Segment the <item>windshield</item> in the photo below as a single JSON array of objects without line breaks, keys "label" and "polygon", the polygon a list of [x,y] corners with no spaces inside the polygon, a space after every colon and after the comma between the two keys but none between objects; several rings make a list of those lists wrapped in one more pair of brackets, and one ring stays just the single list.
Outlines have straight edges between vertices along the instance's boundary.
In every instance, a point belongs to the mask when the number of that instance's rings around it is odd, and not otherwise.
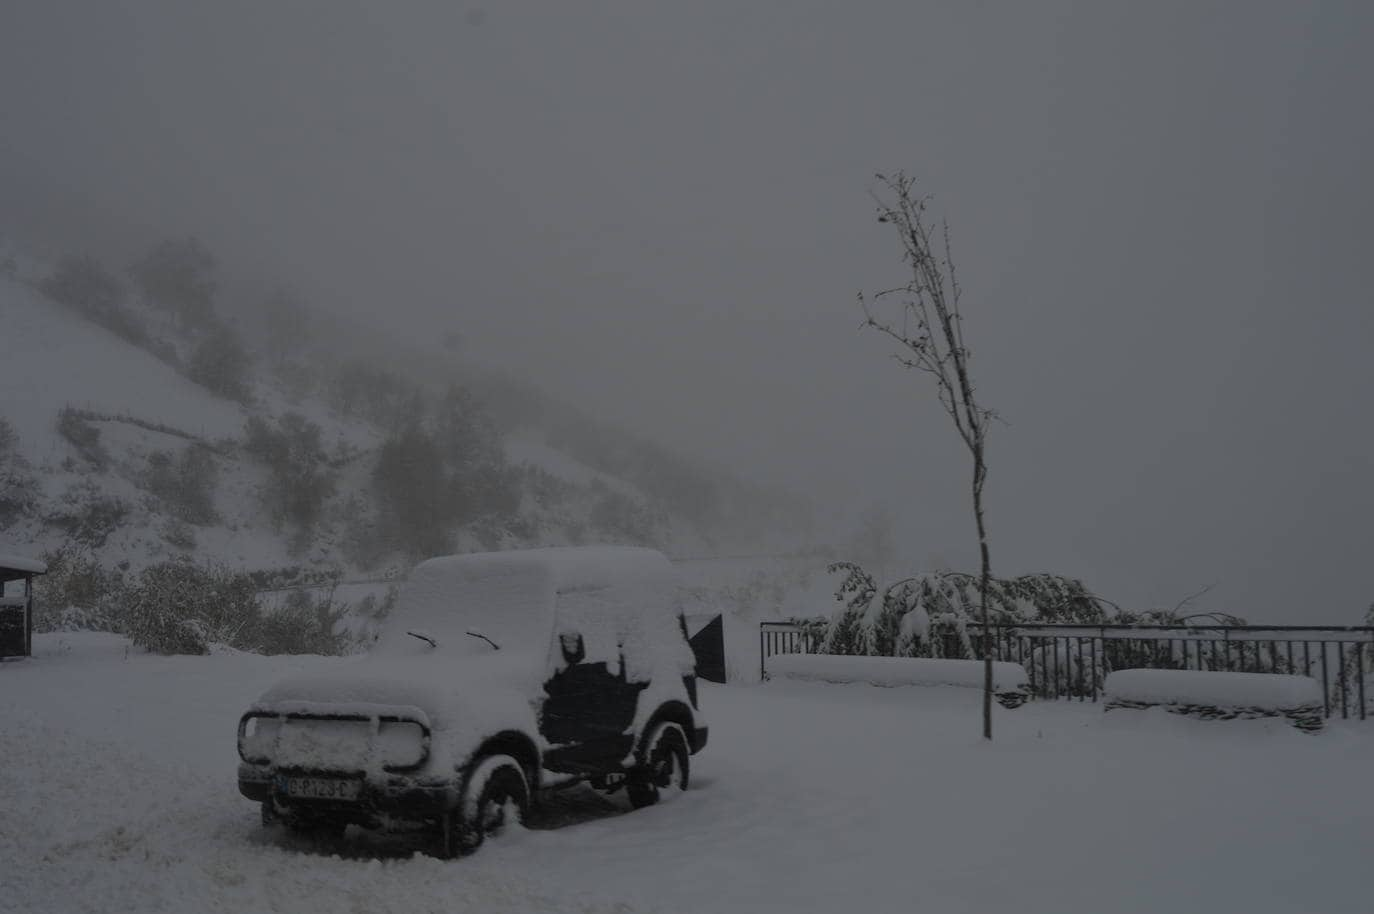
[{"label": "windshield", "polygon": [[440,653],[465,656],[490,654],[500,649],[543,650],[553,634],[553,588],[548,572],[537,565],[507,561],[484,561],[472,556],[434,559],[417,566],[406,584],[397,606],[386,621],[374,652],[408,654]]}]

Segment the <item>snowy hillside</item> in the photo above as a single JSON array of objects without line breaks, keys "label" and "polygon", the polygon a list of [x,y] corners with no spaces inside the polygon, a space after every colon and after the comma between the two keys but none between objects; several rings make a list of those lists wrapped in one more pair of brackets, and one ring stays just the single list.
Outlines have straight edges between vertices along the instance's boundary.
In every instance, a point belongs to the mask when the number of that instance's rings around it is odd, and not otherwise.
[{"label": "snowy hillside", "polygon": [[0,312],[4,318],[4,332],[0,339],[0,364],[4,381],[0,388],[0,412],[16,429],[21,453],[37,464],[67,456],[54,419],[64,406],[113,415],[129,415],[146,422],[168,426],[206,441],[239,435],[246,416],[243,407],[215,396],[145,351],[73,313],[59,307],[19,280],[0,277]]},{"label": "snowy hillside", "polygon": [[[209,304],[190,314],[157,305],[90,260],[34,261],[8,254],[0,277],[0,315],[0,538],[9,550],[38,554],[64,548],[91,555],[102,564],[134,571],[179,555],[259,572],[349,579],[399,576],[417,557],[449,551],[600,542],[653,545],[671,552],[698,554],[767,532],[770,510],[780,510],[775,529],[798,541],[787,503],[627,436],[487,376],[480,379],[481,401],[456,379],[475,377],[455,365],[445,383],[439,354],[410,358],[374,335],[365,359],[323,317],[315,334],[310,312],[290,300],[239,308],[229,324]],[[230,355],[210,360],[223,339]],[[153,252],[175,258],[176,244]]]}]

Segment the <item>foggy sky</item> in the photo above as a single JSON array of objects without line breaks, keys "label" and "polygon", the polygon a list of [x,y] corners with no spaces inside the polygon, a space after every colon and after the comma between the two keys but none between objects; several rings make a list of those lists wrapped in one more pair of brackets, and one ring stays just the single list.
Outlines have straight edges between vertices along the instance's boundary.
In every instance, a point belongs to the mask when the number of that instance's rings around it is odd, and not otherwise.
[{"label": "foggy sky", "polygon": [[1367,412],[1374,327],[1365,264],[1374,248],[1374,120],[1369,115],[1374,8],[1364,3],[512,3],[9,3],[0,12],[0,228],[122,259],[161,236],[197,233],[234,269],[295,278],[316,304],[387,323],[416,341],[458,329],[468,353],[676,446],[813,495],[834,520],[825,537],[844,540],[851,512],[880,500],[901,516],[902,552],[911,569],[976,566],[965,459],[924,378],[901,371],[879,338],[859,333],[854,294],[902,282],[899,254],[867,198],[874,170],[910,171],[951,221],[980,396],[1008,420],[989,439],[988,519],[995,572],[1065,572],[1127,606],[1170,605],[1208,583],[1218,586],[1197,604],[1268,621],[1356,623],[1370,601],[1371,434]]}]

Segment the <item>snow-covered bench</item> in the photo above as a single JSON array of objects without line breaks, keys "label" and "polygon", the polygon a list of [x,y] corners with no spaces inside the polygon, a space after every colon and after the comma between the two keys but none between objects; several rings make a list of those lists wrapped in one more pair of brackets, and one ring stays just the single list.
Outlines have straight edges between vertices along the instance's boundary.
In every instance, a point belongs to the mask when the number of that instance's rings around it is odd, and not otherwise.
[{"label": "snow-covered bench", "polygon": [[[768,657],[766,676],[841,683],[864,682],[879,686],[946,686],[982,688],[984,681],[984,663],[979,660],[913,658],[816,654],[781,654]],[[994,695],[1003,707],[1016,708],[1026,701],[1030,693],[1028,677],[1022,665],[1006,662],[993,662]]]},{"label": "snow-covered bench", "polygon": [[1226,719],[1268,717],[1286,717],[1300,729],[1310,732],[1320,730],[1324,722],[1322,690],[1318,682],[1310,677],[1284,674],[1140,669],[1112,672],[1106,679],[1104,690],[1106,710],[1121,708],[1141,709],[1158,706],[1172,712],[1209,719]]}]

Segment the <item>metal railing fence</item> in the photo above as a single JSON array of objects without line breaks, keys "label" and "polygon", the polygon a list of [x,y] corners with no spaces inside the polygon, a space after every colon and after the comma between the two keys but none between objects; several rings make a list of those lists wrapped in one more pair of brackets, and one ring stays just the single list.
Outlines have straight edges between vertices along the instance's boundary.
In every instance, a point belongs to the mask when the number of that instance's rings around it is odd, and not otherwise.
[{"label": "metal railing fence", "polygon": [[[994,659],[1021,663],[1027,670],[1034,698],[1099,701],[1105,676],[1115,670],[1139,668],[1301,674],[1321,682],[1326,716],[1364,719],[1374,714],[1374,683],[1366,684],[1367,677],[1374,677],[1374,627],[1284,626],[1184,626],[1113,624],[1026,623],[994,623],[986,637],[980,624],[967,624],[964,637],[949,625],[931,633],[920,655],[967,657],[966,640],[979,660],[990,649]],[[820,653],[823,628],[782,622],[763,622],[760,627],[760,672],[766,676],[768,656],[785,653]]]}]

